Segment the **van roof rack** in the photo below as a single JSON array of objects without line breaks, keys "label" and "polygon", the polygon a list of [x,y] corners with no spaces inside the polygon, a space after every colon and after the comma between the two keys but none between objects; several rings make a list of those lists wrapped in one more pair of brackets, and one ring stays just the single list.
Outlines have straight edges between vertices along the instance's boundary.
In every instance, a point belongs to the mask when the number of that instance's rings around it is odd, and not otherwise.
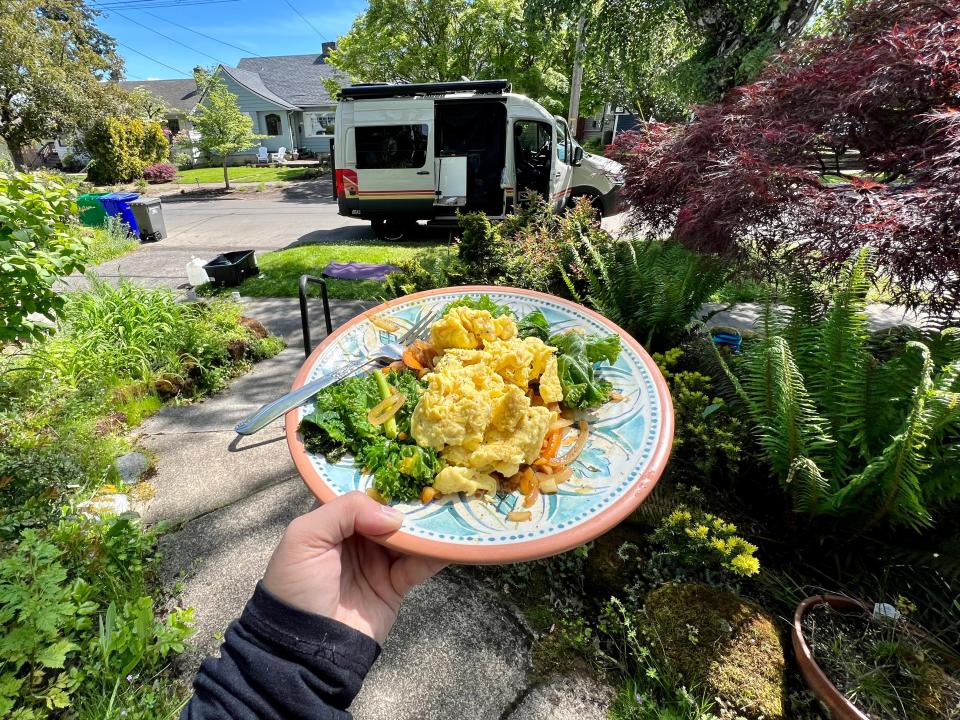
[{"label": "van roof rack", "polygon": [[463,92],[473,92],[485,94],[499,94],[511,91],[511,83],[505,79],[495,80],[456,81],[429,83],[399,84],[375,83],[353,85],[345,87],[340,90],[340,97],[347,99],[369,99]]}]

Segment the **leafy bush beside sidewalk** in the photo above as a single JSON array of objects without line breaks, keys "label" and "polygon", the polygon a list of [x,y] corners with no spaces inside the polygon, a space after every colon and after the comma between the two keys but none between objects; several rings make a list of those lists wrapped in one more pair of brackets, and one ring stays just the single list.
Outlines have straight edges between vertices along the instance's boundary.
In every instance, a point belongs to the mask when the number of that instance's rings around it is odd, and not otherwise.
[{"label": "leafy bush beside sidewalk", "polygon": [[179,303],[171,291],[146,289],[125,282],[116,288],[93,279],[90,291],[65,295],[60,321],[54,333],[22,347],[8,345],[0,354],[0,559],[0,717],[41,718],[70,716],[82,719],[172,717],[184,695],[172,682],[167,666],[190,633],[191,611],[167,608],[155,574],[157,530],[144,531],[133,516],[87,518],[77,505],[106,483],[118,481],[112,461],[131,446],[127,431],[170,399],[183,402],[220,389],[251,362],[277,353],[283,344],[240,316],[240,305],[220,299],[202,303]]}]

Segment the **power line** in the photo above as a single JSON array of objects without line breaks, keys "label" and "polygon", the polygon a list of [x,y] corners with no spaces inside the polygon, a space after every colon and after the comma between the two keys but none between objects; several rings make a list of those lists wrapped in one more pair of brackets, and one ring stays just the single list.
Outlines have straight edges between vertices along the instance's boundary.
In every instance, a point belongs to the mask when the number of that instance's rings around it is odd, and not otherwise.
[{"label": "power line", "polygon": [[290,0],[284,0],[289,7],[302,19],[303,19],[310,28],[324,40],[327,40],[327,38],[290,2]]},{"label": "power line", "polygon": [[161,65],[174,71],[183,76],[189,76],[192,74],[167,64],[152,57],[122,42],[117,41],[117,44],[157,64]]},{"label": "power line", "polygon": [[147,10],[141,10],[146,14],[175,26],[189,31],[208,39],[212,40],[221,44],[241,51],[249,55],[256,57],[264,57],[252,51],[222,40],[202,32],[163,17]]},{"label": "power line", "polygon": [[90,3],[93,7],[104,10],[115,9],[141,9],[145,8],[186,7],[201,5],[217,4],[237,2],[239,0],[131,0],[128,2],[121,2],[118,0],[106,0],[108,1],[97,3]]},{"label": "power line", "polygon": [[226,64],[219,59],[179,41],[173,38],[131,18],[115,10],[111,13],[117,15],[170,41],[213,60],[218,63]]}]

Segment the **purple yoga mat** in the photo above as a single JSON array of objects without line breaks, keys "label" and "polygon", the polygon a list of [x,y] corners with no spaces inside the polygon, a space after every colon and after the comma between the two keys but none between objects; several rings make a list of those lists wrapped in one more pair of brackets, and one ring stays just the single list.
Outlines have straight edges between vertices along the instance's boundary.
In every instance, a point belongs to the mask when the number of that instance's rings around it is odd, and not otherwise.
[{"label": "purple yoga mat", "polygon": [[323,269],[323,276],[330,278],[349,280],[366,280],[383,281],[391,273],[396,272],[400,269],[394,265],[351,262],[344,263],[332,262]]}]

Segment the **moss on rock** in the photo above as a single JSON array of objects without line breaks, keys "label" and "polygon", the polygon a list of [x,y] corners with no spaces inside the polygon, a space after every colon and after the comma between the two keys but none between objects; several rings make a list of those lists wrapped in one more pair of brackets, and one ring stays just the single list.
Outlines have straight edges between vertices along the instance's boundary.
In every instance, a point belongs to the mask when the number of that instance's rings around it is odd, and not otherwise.
[{"label": "moss on rock", "polygon": [[760,608],[736,595],[701,584],[670,584],[647,595],[646,611],[655,632],[654,646],[662,648],[668,662],[680,674],[688,687],[697,689],[709,697],[717,697],[724,706],[738,710],[748,717],[778,720],[784,717],[785,667],[784,648],[773,618]]}]

